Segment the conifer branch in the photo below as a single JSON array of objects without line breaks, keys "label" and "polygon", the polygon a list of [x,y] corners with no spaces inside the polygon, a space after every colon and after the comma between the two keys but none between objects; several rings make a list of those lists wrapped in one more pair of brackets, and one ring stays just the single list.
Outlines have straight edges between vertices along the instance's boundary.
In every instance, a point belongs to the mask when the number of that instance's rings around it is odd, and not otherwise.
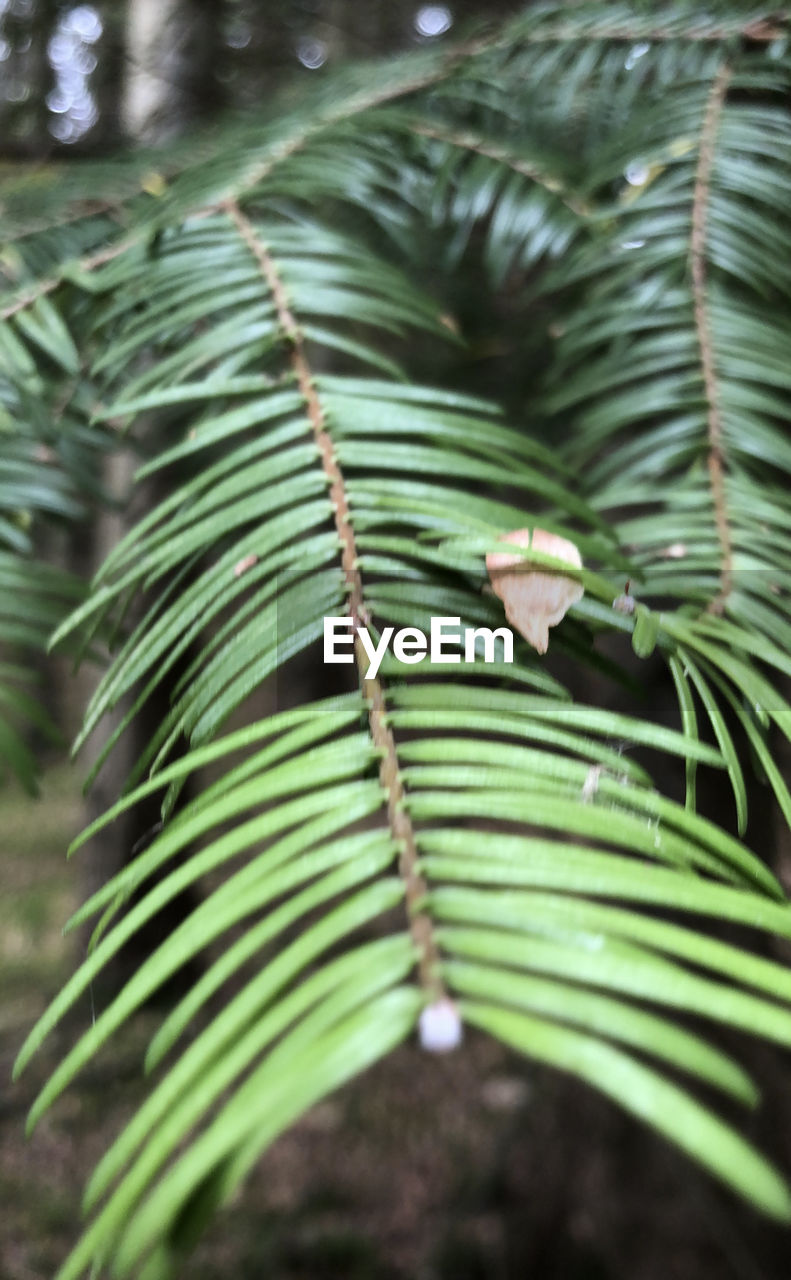
[{"label": "conifer branch", "polygon": [[293,374],[303,399],[324,472],[328,480],[336,530],[341,544],[341,561],[346,580],[348,613],[355,629],[355,660],[368,706],[369,726],[374,745],[381,754],[380,778],[386,794],[389,826],[400,852],[399,871],[404,884],[412,938],[418,950],[418,970],[421,985],[435,1001],[447,995],[438,972],[438,951],[431,920],[422,907],[428,887],[418,868],[418,852],[414,830],[406,806],[394,736],[388,723],[384,690],[380,678],[364,679],[369,660],[356,629],[368,625],[369,620],[343,475],[340,470],[305,350],[304,338],[289,303],[285,287],[270,253],[237,203],[229,200],[224,208],[259,267],[272,296],[280,327],[290,345],[290,361]]},{"label": "conifer branch", "polygon": [[736,38],[757,43],[768,43],[788,35],[788,27],[781,14],[774,19],[758,18],[748,21],[723,22],[717,25],[691,25],[685,29],[668,25],[654,26],[647,22],[609,23],[587,26],[574,24],[570,22],[550,24],[543,28],[539,27],[527,33],[525,38],[530,43],[617,41],[627,42],[638,41],[658,42],[679,41],[718,43]]},{"label": "conifer branch", "polygon": [[716,597],[709,603],[708,612],[721,614],[732,587],[733,550],[727,506],[722,428],[710,320],[707,303],[706,226],[716,136],[731,74],[729,67],[723,64],[715,77],[707,103],[701,133],[692,207],[691,266],[695,325],[700,352],[707,411],[708,467],[716,526],[721,552],[720,588]]},{"label": "conifer branch", "polygon": [[66,268],[75,266],[80,270],[88,272],[118,257],[134,244],[136,237],[133,236],[81,258],[75,262],[68,262],[60,271],[41,281],[35,286],[0,310],[0,320],[7,320],[32,305],[41,298],[53,292],[63,283]]},{"label": "conifer branch", "polygon": [[558,179],[541,171],[535,166],[511,153],[506,147],[500,146],[472,132],[460,132],[437,125],[427,125],[415,123],[411,131],[417,135],[444,142],[459,149],[468,151],[497,162],[527,178],[554,195],[573,212],[582,218],[591,213],[589,207],[569,193]]}]

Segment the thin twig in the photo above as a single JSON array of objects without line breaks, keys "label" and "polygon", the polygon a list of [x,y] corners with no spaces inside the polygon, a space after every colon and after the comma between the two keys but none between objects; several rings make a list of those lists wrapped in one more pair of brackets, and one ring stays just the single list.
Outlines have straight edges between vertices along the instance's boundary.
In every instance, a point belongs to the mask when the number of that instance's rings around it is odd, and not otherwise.
[{"label": "thin twig", "polygon": [[[336,529],[341,545],[341,560],[346,579],[348,610],[355,628],[367,625],[368,619],[354,533],[350,520],[344,480],[338,464],[305,350],[303,334],[292,312],[283,282],[269,251],[235,201],[228,201],[223,207],[257,262],[271,294],[281,330],[289,342],[291,367],[306,406],[307,414],[329,485]],[[418,854],[414,830],[406,806],[394,736],[388,724],[383,686],[378,678],[363,679],[369,660],[355,629],[355,659],[368,705],[369,727],[374,744],[381,754],[380,779],[386,792],[389,826],[400,851],[399,871],[404,883],[411,935],[418,950],[419,982],[435,1001],[447,994],[438,972],[438,951],[431,920],[421,905],[427,893],[427,884],[418,869]]]},{"label": "thin twig", "polygon": [[546,25],[525,33],[524,39],[529,43],[539,43],[608,40],[624,42],[640,41],[661,42],[674,40],[696,42],[720,42],[737,37],[753,42],[761,43],[770,42],[788,34],[788,25],[782,22],[774,23],[767,19],[756,19],[746,23],[725,24],[718,26],[691,26],[683,30],[672,26],[647,26],[638,22],[634,24],[603,24],[587,27],[569,22]]},{"label": "thin twig", "polygon": [[65,264],[60,273],[40,282],[26,293],[0,311],[0,320],[7,320],[22,310],[32,305],[42,297],[54,291],[64,280],[64,272],[67,268],[72,270],[76,267],[87,272],[110,261],[134,245],[137,237],[131,236],[118,243],[74,261]]},{"label": "thin twig", "polygon": [[460,132],[437,125],[424,125],[413,123],[410,130],[415,134],[440,141],[496,161],[534,182],[553,194],[577,216],[586,217],[590,212],[589,208],[569,194],[558,179],[542,172],[532,164],[513,155],[508,149],[471,132]]},{"label": "thin twig", "polygon": [[307,127],[293,138],[277,146],[269,156],[251,166],[239,183],[235,185],[234,195],[237,199],[265,179],[275,167],[303,148],[310,139],[337,124],[364,111],[370,110],[396,99],[408,96],[431,86],[444,78],[454,66],[466,58],[480,55],[503,39],[503,33],[499,31],[490,38],[470,42],[450,49],[442,60],[429,70],[418,74],[409,80],[395,84],[389,84],[354,95]]},{"label": "thin twig", "polygon": [[704,114],[693,197],[691,227],[691,269],[695,323],[700,352],[707,411],[708,467],[716,526],[721,552],[720,586],[717,596],[709,602],[707,612],[721,614],[732,587],[733,551],[727,507],[723,437],[710,322],[707,303],[706,226],[716,135],[731,75],[730,67],[723,65],[715,76]]}]

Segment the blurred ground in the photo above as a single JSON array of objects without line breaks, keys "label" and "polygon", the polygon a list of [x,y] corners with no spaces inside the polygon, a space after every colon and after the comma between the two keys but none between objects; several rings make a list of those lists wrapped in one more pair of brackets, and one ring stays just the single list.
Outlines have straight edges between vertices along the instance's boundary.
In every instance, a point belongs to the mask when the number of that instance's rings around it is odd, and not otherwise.
[{"label": "blurred ground", "polygon": [[[313,1111],[275,1144],[231,1209],[216,1221],[184,1270],[186,1280],[512,1280],[788,1280],[791,1234],[767,1224],[734,1201],[668,1147],[576,1083],[538,1070],[479,1037],[471,1037],[463,1053],[431,1058],[409,1045]],[[43,799],[34,803],[7,787],[0,796],[2,1007],[0,1011],[0,1277],[4,1280],[51,1280],[79,1232],[79,1198],[88,1173],[145,1092],[138,1064],[157,1018],[142,1013],[61,1099],[28,1143],[23,1136],[24,1117],[37,1088],[91,1014],[89,1002],[49,1042],[17,1087],[9,1084],[12,1059],[32,1022],[75,966],[75,944],[60,932],[80,893],[78,866],[64,861],[65,845],[82,823],[76,771],[60,766],[45,777]],[[753,1065],[771,1095],[753,1130],[762,1145],[779,1128],[782,1148],[789,1154],[788,1070],[777,1054],[763,1049]]]}]

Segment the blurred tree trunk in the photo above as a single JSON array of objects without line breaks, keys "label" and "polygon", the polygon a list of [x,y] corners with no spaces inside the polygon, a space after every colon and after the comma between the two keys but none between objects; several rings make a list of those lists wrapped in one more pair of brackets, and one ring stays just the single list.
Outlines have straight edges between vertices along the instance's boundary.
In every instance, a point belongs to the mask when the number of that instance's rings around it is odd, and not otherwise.
[{"label": "blurred tree trunk", "polygon": [[[189,48],[189,26],[181,23],[186,10],[211,8],[209,4],[183,6],[176,0],[128,0],[125,29],[125,62],[127,71],[120,100],[121,129],[128,139],[149,143],[160,142],[180,130],[191,120],[192,103],[181,61],[184,50]],[[89,573],[95,572],[119,540],[166,494],[162,478],[134,486],[137,454],[132,447],[119,449],[105,459],[103,479],[107,492],[113,496],[117,507],[99,513],[94,523]],[[134,718],[104,764],[89,794],[86,818],[89,823],[107,811],[122,792],[127,778],[154,736],[166,713],[169,688],[194,655],[188,652],[166,686],[149,698]],[[159,826],[161,796],[154,794],[127,811],[87,845],[83,862],[87,893],[93,892],[126,865],[153,837]],[[178,895],[142,929],[136,932],[105,974],[99,999],[110,998],[156,948],[187,916],[197,903],[196,893],[189,891]],[[86,767],[91,766],[133,704],[134,696],[129,694],[95,734],[84,757]],[[168,1000],[196,980],[193,966],[168,983],[154,998]],[[189,782],[180,796],[181,805],[190,798]],[[134,614],[127,619],[129,626],[138,621]],[[132,895],[129,905],[134,906],[138,895]]]},{"label": "blurred tree trunk", "polygon": [[39,0],[35,5],[21,7],[0,5],[0,33],[7,48],[3,62],[0,66],[2,91],[0,95],[0,154],[26,160],[41,160],[46,158],[55,143],[48,129],[49,111],[46,98],[53,86],[53,73],[48,54],[48,47],[58,15],[58,0]]},{"label": "blurred tree trunk", "polygon": [[179,134],[190,124],[215,115],[226,101],[219,73],[221,62],[223,5],[211,0],[129,0],[126,26],[127,70],[122,117],[128,137],[138,142],[160,142]]},{"label": "blurred tree trunk", "polygon": [[172,105],[171,81],[172,77],[172,25],[177,9],[177,0],[129,0],[126,13],[126,62],[127,68],[122,105],[122,120],[125,131],[130,138],[139,142],[159,140],[167,133],[166,121],[168,112]]}]

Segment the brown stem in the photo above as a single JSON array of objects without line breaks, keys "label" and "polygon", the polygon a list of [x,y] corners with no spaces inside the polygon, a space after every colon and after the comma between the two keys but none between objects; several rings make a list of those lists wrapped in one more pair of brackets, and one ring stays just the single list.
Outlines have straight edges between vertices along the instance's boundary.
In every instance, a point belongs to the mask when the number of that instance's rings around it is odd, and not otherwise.
[{"label": "brown stem", "polygon": [[[63,271],[39,283],[0,311],[0,320],[8,320],[20,311],[33,304],[40,298],[54,291],[62,282],[64,278]],[[111,260],[132,246],[136,237],[130,237],[119,243],[105,248],[77,260],[76,265],[80,270],[89,271]]]},{"label": "brown stem", "polygon": [[[442,60],[428,71],[415,76],[411,80],[370,90],[345,100],[334,110],[323,115],[317,122],[275,148],[266,158],[255,162],[236,185],[232,200],[237,199],[265,179],[275,167],[303,148],[310,139],[332,126],[363,112],[431,86],[444,77],[454,65],[467,57],[478,55],[503,37],[500,32],[496,37],[452,48]],[[219,204],[227,208],[227,199]]]},{"label": "brown stem", "polygon": [[[223,206],[258,265],[272,297],[281,330],[289,343],[291,368],[305,403],[308,417],[329,487],[347,587],[347,607],[355,628],[368,625],[368,617],[343,476],[338,465],[306,354],[303,335],[290,307],[285,288],[270,253],[237,203],[230,200]],[[414,830],[406,806],[395,740],[388,723],[383,686],[378,678],[364,679],[368,658],[358,634],[355,641],[355,658],[368,708],[369,726],[374,745],[381,754],[380,779],[385,790],[390,830],[400,850],[399,871],[404,883],[411,934],[418,950],[419,981],[434,1001],[446,995],[438,970],[439,956],[431,920],[422,905],[427,892],[427,885],[418,868],[418,854]]]},{"label": "brown stem", "polygon": [[736,37],[752,42],[763,43],[775,40],[788,34],[788,28],[782,19],[778,22],[773,22],[768,19],[758,19],[745,23],[738,23],[716,26],[690,26],[683,30],[670,26],[647,27],[638,23],[634,25],[605,23],[594,27],[578,26],[572,23],[553,24],[527,33],[525,39],[530,43],[559,42],[590,42],[597,40],[658,42],[671,40],[715,43]]},{"label": "brown stem", "polygon": [[730,69],[724,64],[715,77],[708,100],[702,126],[692,208],[691,247],[691,269],[695,324],[700,351],[702,371],[707,410],[708,467],[716,527],[721,551],[720,586],[716,597],[709,602],[707,612],[721,614],[732,588],[733,550],[727,507],[723,437],[713,348],[707,301],[706,256],[706,224],[716,135],[731,75]]},{"label": "brown stem", "polygon": [[559,180],[541,172],[538,168],[512,155],[507,148],[498,145],[474,133],[457,131],[438,125],[424,125],[415,122],[411,127],[412,132],[418,135],[438,140],[496,161],[533,181],[558,197],[566,206],[579,216],[587,216],[591,210],[585,205],[578,201],[565,190]]}]

